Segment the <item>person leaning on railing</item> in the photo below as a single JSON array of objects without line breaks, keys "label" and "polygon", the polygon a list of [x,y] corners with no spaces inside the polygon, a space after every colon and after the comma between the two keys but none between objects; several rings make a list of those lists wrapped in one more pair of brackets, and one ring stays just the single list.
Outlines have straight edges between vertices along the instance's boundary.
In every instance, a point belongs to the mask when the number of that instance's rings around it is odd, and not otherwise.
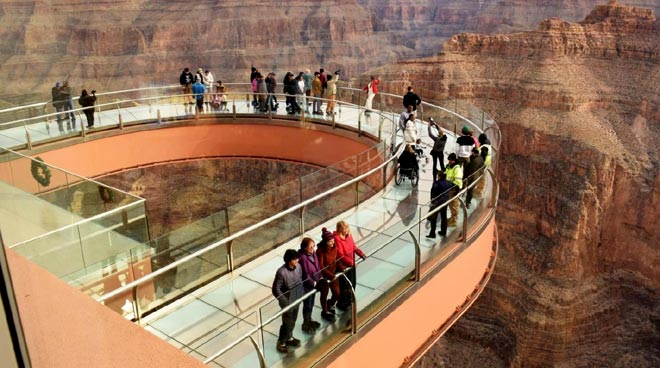
[{"label": "person leaning on railing", "polygon": [[456,152],[458,161],[462,166],[469,162],[470,157],[472,148],[475,146],[475,142],[473,138],[470,134],[471,130],[469,126],[466,125],[462,127],[461,134],[456,140],[457,148]]},{"label": "person leaning on railing", "polygon": [[[340,267],[346,267],[338,271],[345,272],[345,277],[340,280],[340,296],[337,307],[342,310],[347,310],[352,303],[351,296],[351,288],[355,289],[356,285],[355,253],[363,259],[366,257],[365,253],[357,247],[355,242],[351,234],[349,225],[344,221],[339,221],[336,226],[336,230],[333,235],[341,260]],[[350,286],[346,281],[346,278],[351,282]]]},{"label": "person leaning on railing", "polygon": [[422,101],[420,97],[416,94],[415,95],[414,90],[412,86],[409,86],[407,90],[407,94],[403,96],[403,105],[406,109],[409,106],[413,106],[413,110],[416,111],[418,106],[420,105]]},{"label": "person leaning on railing", "polygon": [[[329,322],[335,322],[335,303],[339,300],[340,294],[340,286],[336,274],[340,268],[345,268],[337,264],[342,261],[334,242],[334,235],[324,227],[322,230],[322,240],[318,245],[317,254],[323,278],[317,284],[317,288],[320,293],[320,302],[322,310],[321,317]],[[333,292],[331,298],[328,300],[329,291]]]},{"label": "person leaning on railing", "polygon": [[472,150],[472,152],[469,163],[466,164],[465,169],[466,185],[468,186],[465,203],[467,208],[470,208],[474,190],[475,186],[469,187],[473,182],[480,178],[483,171],[484,165],[484,161],[480,154],[480,150],[475,147]]},{"label": "person leaning on railing", "polygon": [[[484,161],[484,170],[488,168],[491,164],[492,156],[492,146],[490,141],[487,137],[485,133],[481,133],[478,138],[480,145],[480,154]],[[483,192],[485,185],[485,177],[484,175],[475,186],[474,195],[475,198],[480,198],[483,196]]]},{"label": "person leaning on railing", "polygon": [[[318,258],[314,248],[314,240],[306,236],[302,241],[299,252],[299,261],[302,271],[303,286],[305,294],[316,289],[317,285],[320,281],[321,277],[321,271]],[[315,298],[315,293],[313,293],[303,301],[303,311],[302,309],[303,320],[302,331],[312,334],[322,325],[318,322],[313,320],[312,315]]]},{"label": "person leaning on railing", "polygon": [[[456,153],[451,153],[448,157],[448,164],[446,170],[446,176],[448,181],[454,184],[449,194],[449,198],[456,196],[462,187],[463,183],[463,173],[462,166],[458,163]],[[448,221],[448,226],[453,227],[457,225],[458,212],[458,208],[459,204],[457,199],[455,199],[450,202],[449,206],[451,217]]]},{"label": "person leaning on railing", "polygon": [[[292,249],[287,249],[283,257],[284,263],[276,272],[272,287],[272,294],[278,301],[280,308],[284,309],[292,303],[301,298],[304,294],[302,284],[302,272],[301,268],[298,264],[299,260],[299,256],[298,252]],[[293,333],[299,309],[299,304],[282,314],[282,324],[280,327],[278,340],[276,344],[276,348],[279,352],[288,353],[288,347],[296,347],[300,346],[300,340],[293,337]]]},{"label": "person leaning on railing", "polygon": [[94,124],[94,106],[97,99],[95,93],[97,92],[94,90],[91,91],[91,96],[86,89],[83,89],[79,98],[78,103],[83,107],[83,111],[86,117],[87,121],[87,128],[89,129],[93,128]]}]

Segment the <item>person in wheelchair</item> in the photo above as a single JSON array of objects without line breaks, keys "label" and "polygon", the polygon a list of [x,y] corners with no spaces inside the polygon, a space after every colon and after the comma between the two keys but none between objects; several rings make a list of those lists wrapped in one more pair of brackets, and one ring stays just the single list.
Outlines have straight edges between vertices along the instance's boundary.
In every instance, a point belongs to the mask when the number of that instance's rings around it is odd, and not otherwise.
[{"label": "person in wheelchair", "polygon": [[412,179],[412,172],[418,173],[419,167],[418,168],[417,156],[414,151],[413,147],[409,144],[407,144],[404,150],[398,159],[399,169],[400,174]]}]

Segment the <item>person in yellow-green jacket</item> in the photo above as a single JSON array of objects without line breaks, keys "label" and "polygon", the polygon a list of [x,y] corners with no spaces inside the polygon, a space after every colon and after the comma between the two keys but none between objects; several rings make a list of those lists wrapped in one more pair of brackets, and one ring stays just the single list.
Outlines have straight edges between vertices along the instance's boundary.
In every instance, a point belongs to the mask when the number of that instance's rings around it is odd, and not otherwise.
[{"label": "person in yellow-green jacket", "polygon": [[[450,198],[454,197],[461,190],[463,183],[463,173],[462,166],[458,163],[456,153],[451,153],[448,157],[448,164],[446,168],[446,180],[452,183],[453,185],[449,195]],[[449,207],[451,215],[450,219],[448,221],[447,226],[452,227],[457,226],[458,210],[459,203],[457,199],[455,199],[450,202]]]}]

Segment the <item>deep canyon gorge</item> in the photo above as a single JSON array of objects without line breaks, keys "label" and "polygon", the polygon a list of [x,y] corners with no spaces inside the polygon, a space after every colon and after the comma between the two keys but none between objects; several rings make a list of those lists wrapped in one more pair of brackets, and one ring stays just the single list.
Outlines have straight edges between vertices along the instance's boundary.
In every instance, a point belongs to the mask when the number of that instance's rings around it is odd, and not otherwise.
[{"label": "deep canyon gorge", "polygon": [[441,100],[451,97],[470,100],[493,116],[502,130],[501,189],[497,218],[500,240],[500,254],[493,278],[478,301],[419,363],[421,367],[447,366],[556,367],[656,367],[660,365],[660,207],[659,145],[660,123],[660,25],[650,9],[630,7],[612,3],[596,7],[582,22],[574,23],[558,19],[543,20],[535,31],[496,35],[458,34],[445,44],[442,55],[379,68],[378,73],[394,84],[397,79],[412,82],[435,80],[428,88],[427,98]]},{"label": "deep canyon gorge", "polygon": [[[477,0],[466,1],[438,0],[401,1],[397,0],[264,1],[256,2],[203,0],[192,3],[185,1],[124,0],[99,3],[87,3],[69,0],[2,0],[0,6],[0,73],[6,77],[0,87],[0,107],[47,100],[54,82],[68,80],[77,96],[82,88],[95,89],[99,92],[141,87],[177,84],[179,75],[184,67],[206,67],[225,82],[247,82],[251,65],[283,75],[288,70],[295,71],[324,67],[330,71],[343,68],[344,78],[358,75],[371,68],[390,62],[438,54],[445,40],[459,32],[486,33],[532,29],[543,19],[557,17],[570,21],[580,21],[599,0],[566,1],[562,0],[511,1]],[[660,12],[660,4],[653,0],[630,0],[626,4],[646,6]]]},{"label": "deep canyon gorge", "polygon": [[[53,82],[68,78],[75,87],[95,85],[99,91],[176,83],[182,67],[207,66],[221,79],[246,82],[250,64],[280,72],[309,67],[343,68],[347,77],[364,78],[369,74],[379,74],[389,92],[402,93],[407,85],[422,86],[427,101],[464,101],[485,110],[498,124],[503,133],[500,167],[501,190],[497,213],[500,251],[492,280],[475,304],[417,364],[421,367],[660,367],[660,142],[660,28],[658,1],[644,0],[614,2],[545,0],[531,1],[416,1],[337,0],[318,2],[289,1],[250,3],[231,1],[168,2],[132,0],[103,3],[104,12],[95,11],[99,4],[62,1],[0,1],[0,68],[6,77],[0,92],[0,108],[47,99]],[[109,183],[138,193],[163,174],[155,167],[150,174],[133,172],[106,179]],[[225,180],[230,171],[220,163],[194,163],[202,173]],[[168,217],[157,230],[162,234],[175,226]],[[201,199],[197,209],[202,213],[216,211]],[[187,205],[174,203],[185,224]],[[153,207],[161,215],[172,209]]]}]

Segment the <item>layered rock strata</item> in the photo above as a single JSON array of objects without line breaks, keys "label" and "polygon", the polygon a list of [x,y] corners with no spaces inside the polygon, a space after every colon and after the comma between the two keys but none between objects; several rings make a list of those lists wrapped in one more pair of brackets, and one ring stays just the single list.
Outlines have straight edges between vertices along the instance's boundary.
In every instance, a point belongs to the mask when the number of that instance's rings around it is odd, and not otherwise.
[{"label": "layered rock strata", "polygon": [[[46,100],[55,81],[69,80],[77,95],[84,88],[106,91],[176,83],[183,67],[208,67],[219,80],[246,82],[251,65],[283,75],[286,70],[316,69],[322,66],[331,71],[343,67],[346,76],[355,75],[367,69],[389,62],[434,54],[451,34],[468,31],[524,30],[534,26],[540,19],[558,15],[569,20],[582,19],[596,0],[569,2],[563,0],[507,1],[484,0],[480,1],[433,0],[409,1],[340,0],[309,2],[296,0],[256,2],[200,0],[195,2],[131,0],[86,3],[68,0],[0,1],[0,73],[5,76],[0,92],[0,107],[29,102]],[[651,0],[630,0],[634,2],[660,7]]]},{"label": "layered rock strata", "polygon": [[145,198],[147,202],[147,213],[151,238],[155,238],[211,215],[244,201],[288,183],[317,170],[317,168],[302,164],[270,160],[244,159],[228,159],[209,159],[154,165],[105,176],[98,179],[107,184]]},{"label": "layered rock strata", "polygon": [[660,73],[660,23],[649,9],[630,7],[612,2],[595,8],[582,22],[574,23],[558,19],[542,21],[536,31],[495,35],[461,34],[453,37],[437,57],[397,64],[376,71],[393,86],[424,85],[426,100],[470,102],[486,110],[498,122],[503,134],[500,179],[502,184],[497,219],[500,237],[500,256],[491,282],[476,304],[420,362],[420,367],[443,366],[586,367],[660,367],[660,166],[660,103],[658,84]]}]

